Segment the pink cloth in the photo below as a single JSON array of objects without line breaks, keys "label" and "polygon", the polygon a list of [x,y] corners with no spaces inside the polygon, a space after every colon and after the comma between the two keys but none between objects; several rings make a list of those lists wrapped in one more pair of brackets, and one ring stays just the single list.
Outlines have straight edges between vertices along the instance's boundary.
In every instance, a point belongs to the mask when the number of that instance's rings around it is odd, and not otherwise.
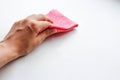
[{"label": "pink cloth", "polygon": [[69,31],[73,29],[78,26],[78,24],[69,19],[65,16],[56,10],[52,10],[46,15],[51,21],[52,19],[53,23],[50,27],[51,28],[55,28],[57,30],[57,34],[59,32],[64,32]]}]

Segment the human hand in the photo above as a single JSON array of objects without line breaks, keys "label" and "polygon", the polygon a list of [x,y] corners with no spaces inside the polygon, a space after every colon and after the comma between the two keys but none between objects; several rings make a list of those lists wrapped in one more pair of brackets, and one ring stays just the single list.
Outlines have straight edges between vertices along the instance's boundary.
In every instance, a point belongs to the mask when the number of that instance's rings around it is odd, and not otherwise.
[{"label": "human hand", "polygon": [[20,55],[18,56],[23,56],[29,53],[30,52],[34,49],[35,49],[36,46],[38,46],[38,44],[42,43],[46,38],[55,33],[57,32],[55,31],[57,30],[48,28],[49,26],[52,22],[46,17],[45,16],[40,14],[41,15],[33,15],[29,16],[26,18],[17,22],[15,22],[11,29],[4,39],[1,43],[5,44],[2,46],[6,46],[10,48],[7,49],[10,49],[14,51]]}]

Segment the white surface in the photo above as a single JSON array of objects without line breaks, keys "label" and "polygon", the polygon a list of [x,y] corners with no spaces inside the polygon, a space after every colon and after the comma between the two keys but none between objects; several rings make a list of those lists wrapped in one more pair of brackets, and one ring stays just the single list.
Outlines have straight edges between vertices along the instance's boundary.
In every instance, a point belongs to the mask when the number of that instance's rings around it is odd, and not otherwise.
[{"label": "white surface", "polygon": [[79,23],[79,27],[72,31],[68,33],[59,36],[50,38],[47,40],[45,42],[29,55],[25,57],[11,63],[6,66],[0,70],[0,80],[120,80],[120,0],[0,0],[0,39],[1,41],[11,27],[13,23],[17,20],[21,19],[31,14],[38,13],[46,13],[52,9],[57,9],[70,18],[78,23]]}]

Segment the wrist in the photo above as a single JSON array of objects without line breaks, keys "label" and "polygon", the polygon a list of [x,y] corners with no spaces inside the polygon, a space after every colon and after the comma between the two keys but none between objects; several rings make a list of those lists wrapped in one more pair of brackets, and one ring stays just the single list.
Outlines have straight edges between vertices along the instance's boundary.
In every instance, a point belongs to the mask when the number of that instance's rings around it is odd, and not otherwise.
[{"label": "wrist", "polygon": [[17,51],[12,47],[11,47],[5,42],[0,42],[0,67],[4,66],[6,64],[11,61],[13,61],[13,60],[18,58],[19,57],[20,57],[18,53],[19,52],[15,52]]},{"label": "wrist", "polygon": [[0,53],[3,52],[1,53],[6,53],[11,55],[15,55],[19,57],[20,55],[18,51],[17,52],[17,47],[11,45],[7,42],[6,41],[2,41],[1,43],[0,41]]}]

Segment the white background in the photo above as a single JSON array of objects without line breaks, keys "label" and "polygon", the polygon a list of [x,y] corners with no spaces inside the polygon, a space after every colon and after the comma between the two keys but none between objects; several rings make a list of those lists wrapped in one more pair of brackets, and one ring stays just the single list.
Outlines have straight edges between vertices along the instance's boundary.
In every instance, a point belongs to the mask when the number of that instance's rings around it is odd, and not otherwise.
[{"label": "white background", "polygon": [[0,40],[2,40],[9,30],[14,22],[18,20],[22,19],[29,15],[34,14],[44,13],[44,14],[48,13],[51,9],[57,9],[65,15],[79,24],[78,28],[70,32],[64,34],[56,35],[48,39],[29,55],[13,62],[7,65],[3,68],[0,71],[0,80],[120,80],[120,0],[0,0]]}]

